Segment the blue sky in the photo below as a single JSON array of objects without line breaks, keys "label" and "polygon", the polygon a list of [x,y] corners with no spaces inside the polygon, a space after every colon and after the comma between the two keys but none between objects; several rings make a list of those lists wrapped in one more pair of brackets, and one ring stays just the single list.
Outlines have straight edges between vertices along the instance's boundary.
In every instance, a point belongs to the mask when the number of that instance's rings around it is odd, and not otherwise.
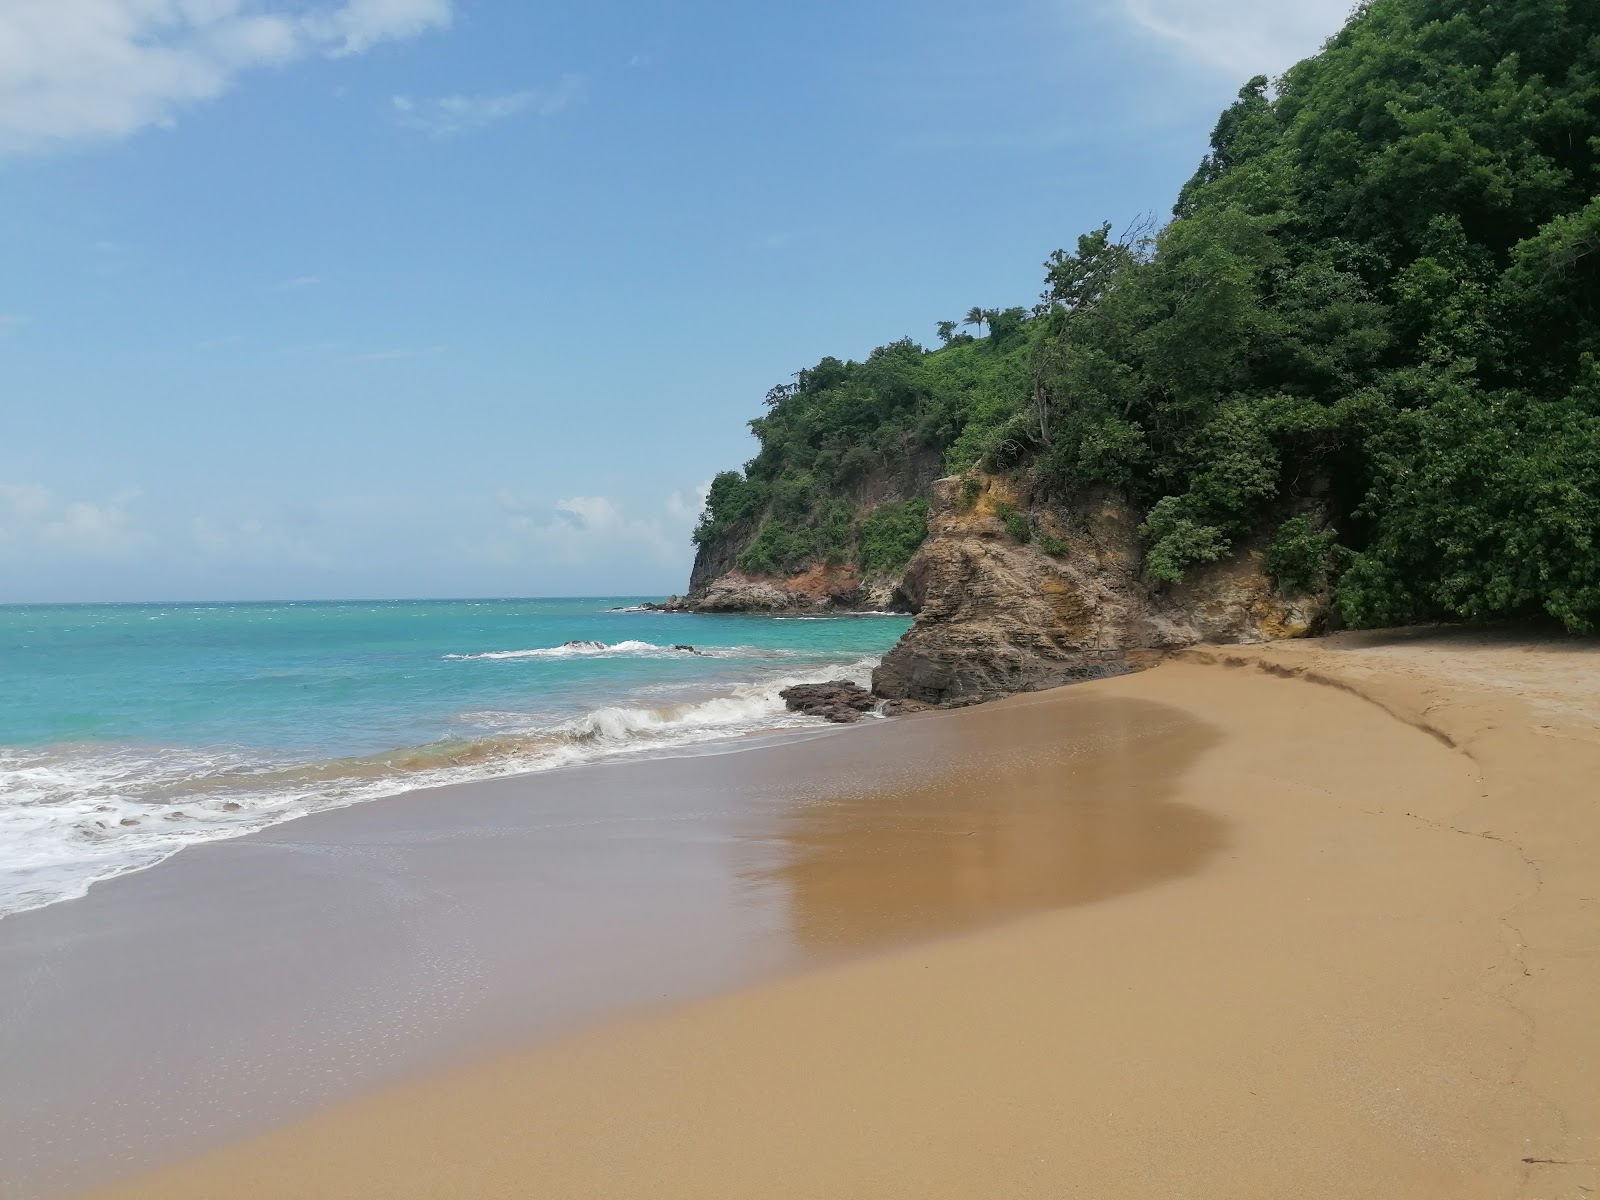
[{"label": "blue sky", "polygon": [[1098,222],[1164,212],[1201,155],[1216,114],[1250,74],[1278,72],[1338,28],[1350,0],[1092,0],[723,2],[472,0],[6,0],[0,17],[0,601],[666,593],[684,586],[701,487],[754,452],[746,427],[767,388],[827,353],[853,357],[905,334],[930,342],[937,319],[1035,299],[1045,255]]}]

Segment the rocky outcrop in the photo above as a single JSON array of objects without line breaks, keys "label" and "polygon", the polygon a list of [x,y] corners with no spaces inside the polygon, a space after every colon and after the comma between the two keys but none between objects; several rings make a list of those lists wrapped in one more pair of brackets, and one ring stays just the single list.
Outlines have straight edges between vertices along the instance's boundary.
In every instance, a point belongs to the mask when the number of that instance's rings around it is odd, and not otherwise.
[{"label": "rocky outcrop", "polygon": [[876,707],[877,701],[870,691],[852,682],[840,680],[826,683],[799,685],[783,690],[779,694],[791,711],[824,718],[835,723],[853,723]]},{"label": "rocky outcrop", "polygon": [[1223,561],[1192,571],[1180,587],[1158,591],[1143,578],[1138,516],[1110,492],[1095,493],[1069,508],[1033,505],[998,478],[968,483],[952,478],[935,483],[929,537],[909,567],[900,590],[918,619],[874,673],[873,691],[881,697],[951,706],[1125,672],[1153,661],[1162,651],[1207,642],[1255,642],[1308,634],[1326,612],[1326,596],[1281,596],[1261,567],[1261,546],[1248,544]]},{"label": "rocky outcrop", "polygon": [[897,599],[898,580],[887,578],[863,580],[847,568],[820,566],[787,578],[753,576],[734,568],[716,576],[682,597],[672,597],[658,607],[666,611],[717,613],[747,612],[768,614],[867,611],[887,611],[904,604]]},{"label": "rocky outcrop", "polygon": [[[648,607],[667,611],[717,613],[789,613],[909,611],[898,592],[899,575],[863,577],[852,567],[824,562],[810,563],[804,570],[782,577],[749,574],[738,563],[760,533],[765,513],[734,523],[698,546],[687,593]],[[847,501],[860,518],[882,505],[899,503],[926,496],[940,474],[942,455],[936,448],[924,447],[901,454],[889,455],[840,484],[830,498]]]}]

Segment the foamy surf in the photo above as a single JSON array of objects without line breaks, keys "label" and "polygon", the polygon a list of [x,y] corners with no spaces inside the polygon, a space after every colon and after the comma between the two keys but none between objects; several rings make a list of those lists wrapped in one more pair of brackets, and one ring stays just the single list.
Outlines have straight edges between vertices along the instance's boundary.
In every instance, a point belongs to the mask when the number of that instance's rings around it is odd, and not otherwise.
[{"label": "foamy surf", "polygon": [[444,661],[497,661],[590,658],[640,657],[649,658],[678,658],[685,655],[714,658],[783,658],[802,657],[802,652],[780,649],[749,646],[711,646],[663,645],[637,640],[630,640],[611,644],[596,641],[568,642],[561,646],[442,655]]},{"label": "foamy surf", "polygon": [[[669,700],[660,686],[641,688],[629,702],[597,706],[572,719],[553,722],[524,714],[500,711],[463,714],[463,738],[353,758],[300,762],[244,750],[82,745],[0,750],[0,916],[83,896],[94,883],[155,865],[186,847],[244,835],[300,817],[426,787],[549,770],[613,757],[733,741],[751,734],[820,726],[823,722],[788,712],[779,695],[786,686],[844,678],[866,684],[876,657],[729,686],[721,692]],[[619,642],[589,655],[683,654],[645,642]],[[741,646],[705,649],[730,656],[783,657],[801,653]],[[451,658],[551,657],[554,648]]]}]

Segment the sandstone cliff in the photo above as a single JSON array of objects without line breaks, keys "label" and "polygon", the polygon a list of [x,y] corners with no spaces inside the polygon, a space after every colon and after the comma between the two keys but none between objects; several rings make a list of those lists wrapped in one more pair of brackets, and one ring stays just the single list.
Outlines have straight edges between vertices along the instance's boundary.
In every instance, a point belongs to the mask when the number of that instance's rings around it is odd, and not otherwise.
[{"label": "sandstone cliff", "polygon": [[670,597],[661,607],[668,611],[715,613],[792,613],[909,611],[899,592],[899,579],[890,575],[862,579],[853,568],[818,565],[788,577],[753,575],[733,567],[711,576],[683,596]]},{"label": "sandstone cliff", "polygon": [[929,538],[912,561],[899,588],[917,621],[874,673],[874,691],[883,698],[956,705],[1118,673],[1150,661],[1160,651],[1202,643],[1246,643],[1304,635],[1324,618],[1326,596],[1281,596],[1262,569],[1260,546],[1246,544],[1225,560],[1192,571],[1180,587],[1157,591],[1142,577],[1138,516],[1111,493],[1096,493],[1067,508],[1031,503],[1000,479],[950,479],[934,484]]}]

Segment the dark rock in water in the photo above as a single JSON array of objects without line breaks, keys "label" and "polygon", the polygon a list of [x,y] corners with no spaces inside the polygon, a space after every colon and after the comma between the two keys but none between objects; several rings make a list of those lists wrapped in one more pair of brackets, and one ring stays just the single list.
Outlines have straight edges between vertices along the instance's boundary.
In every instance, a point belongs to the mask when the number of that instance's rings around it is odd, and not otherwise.
[{"label": "dark rock in water", "polygon": [[702,652],[692,645],[680,644],[675,644],[670,648],[674,651],[687,653],[697,655],[702,655]]},{"label": "dark rock in water", "polygon": [[871,693],[858,685],[847,681],[840,680],[825,683],[800,685],[783,690],[780,695],[790,710],[813,716],[821,717],[836,723],[851,723],[859,720],[863,714],[873,710],[876,702]]},{"label": "dark rock in water", "polygon": [[574,640],[563,643],[562,648],[597,650],[602,650],[607,648],[605,643],[600,641],[588,640]]}]

